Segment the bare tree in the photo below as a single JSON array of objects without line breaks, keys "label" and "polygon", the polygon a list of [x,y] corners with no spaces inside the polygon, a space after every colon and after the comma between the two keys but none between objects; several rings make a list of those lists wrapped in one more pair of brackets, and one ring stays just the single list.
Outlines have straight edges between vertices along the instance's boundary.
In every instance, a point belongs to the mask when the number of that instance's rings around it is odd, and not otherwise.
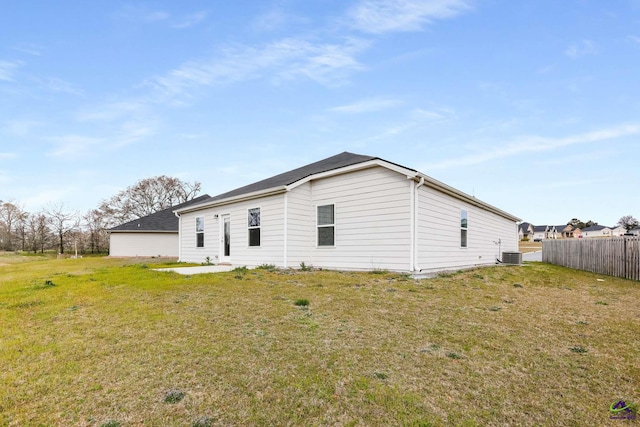
[{"label": "bare tree", "polygon": [[88,243],[91,253],[101,253],[107,248],[108,244],[107,245],[108,237],[106,231],[110,224],[108,224],[108,220],[102,211],[94,209],[87,212],[83,217],[83,222],[86,229]]},{"label": "bare tree", "polygon": [[21,251],[25,251],[26,247],[27,227],[27,222],[30,215],[29,212],[20,210],[16,223],[15,229],[16,231],[16,239],[19,243],[20,249]]},{"label": "bare tree", "polygon": [[637,219],[630,215],[626,215],[622,217],[618,221],[617,225],[621,226],[621,227],[625,228],[625,230],[629,231],[637,227],[640,223]]},{"label": "bare tree", "polygon": [[114,226],[138,218],[143,217],[178,204],[191,200],[197,196],[201,189],[201,184],[197,182],[189,183],[179,179],[162,175],[155,177],[144,179],[121,191],[110,199],[102,202],[99,209],[105,217],[109,219],[108,226]]},{"label": "bare tree", "polygon": [[49,235],[48,224],[48,219],[44,213],[40,212],[35,214],[29,215],[27,222],[27,247],[35,253],[39,250],[43,253],[47,244]]},{"label": "bare tree", "polygon": [[14,232],[17,225],[24,213],[21,207],[11,202],[5,202],[0,205],[0,222],[2,225],[2,233],[3,249],[9,251],[14,249],[14,245],[13,245],[15,238]]},{"label": "bare tree", "polygon": [[50,205],[44,210],[48,218],[49,225],[56,236],[58,241],[59,252],[60,254],[64,253],[64,247],[65,237],[80,226],[77,213],[68,212],[63,203],[55,205]]}]

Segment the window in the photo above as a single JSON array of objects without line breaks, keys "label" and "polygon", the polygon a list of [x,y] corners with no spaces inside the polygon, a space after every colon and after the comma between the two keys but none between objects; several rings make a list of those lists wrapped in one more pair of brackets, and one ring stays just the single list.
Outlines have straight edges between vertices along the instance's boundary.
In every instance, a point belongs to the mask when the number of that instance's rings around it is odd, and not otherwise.
[{"label": "window", "polygon": [[196,247],[200,248],[204,247],[204,217],[196,217]]},{"label": "window", "polygon": [[334,208],[334,204],[329,205],[317,206],[317,233],[318,237],[317,241],[318,246],[335,246],[335,231]]},{"label": "window", "polygon": [[467,241],[468,223],[468,214],[466,210],[461,210],[461,220],[460,224],[461,230],[461,244],[460,242],[461,247],[466,248],[468,243]]},{"label": "window", "polygon": [[249,246],[260,246],[260,231],[261,223],[260,212],[260,208],[253,208],[248,210],[248,236]]}]

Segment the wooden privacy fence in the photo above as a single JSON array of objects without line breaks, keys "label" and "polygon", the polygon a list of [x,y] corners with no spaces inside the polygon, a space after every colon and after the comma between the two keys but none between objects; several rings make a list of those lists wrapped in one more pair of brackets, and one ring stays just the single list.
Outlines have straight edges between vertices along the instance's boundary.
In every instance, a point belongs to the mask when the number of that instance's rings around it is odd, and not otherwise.
[{"label": "wooden privacy fence", "polygon": [[640,235],[631,237],[599,238],[550,240],[544,240],[542,247],[542,261],[549,263],[611,276],[621,277],[633,280],[640,280]]}]

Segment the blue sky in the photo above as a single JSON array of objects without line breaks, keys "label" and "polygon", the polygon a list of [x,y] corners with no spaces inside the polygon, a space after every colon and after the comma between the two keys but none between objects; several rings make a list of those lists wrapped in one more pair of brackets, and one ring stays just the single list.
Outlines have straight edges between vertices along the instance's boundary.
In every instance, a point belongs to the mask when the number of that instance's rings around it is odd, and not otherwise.
[{"label": "blue sky", "polygon": [[158,1],[33,1],[4,3],[0,17],[0,199],[16,201],[32,212],[50,203],[63,203],[71,210],[86,211],[140,179],[163,174],[201,183],[210,196],[344,151],[377,156],[420,171],[535,224],[564,223],[574,217],[610,225],[628,213],[640,218],[640,0],[398,0]]}]

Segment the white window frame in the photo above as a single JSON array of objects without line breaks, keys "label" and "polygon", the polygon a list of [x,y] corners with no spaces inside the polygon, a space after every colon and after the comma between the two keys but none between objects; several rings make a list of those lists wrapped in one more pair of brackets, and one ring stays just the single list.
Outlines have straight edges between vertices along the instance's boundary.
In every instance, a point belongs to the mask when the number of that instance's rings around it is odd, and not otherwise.
[{"label": "white window frame", "polygon": [[[205,217],[203,216],[197,216],[195,219],[196,242],[196,247],[197,249],[204,248],[204,244],[205,222]],[[199,245],[199,238],[200,234],[202,237],[202,245]],[[201,220],[201,228],[203,229],[199,230],[199,220]]]},{"label": "white window frame", "polygon": [[[468,248],[469,239],[468,230],[468,210],[464,209],[460,209],[460,248]],[[463,238],[464,235],[464,240]]]},{"label": "white window frame", "polygon": [[[262,221],[262,210],[260,205],[255,207],[249,208],[247,210],[247,246],[251,248],[252,247],[256,248],[261,247],[262,239],[261,225]],[[258,214],[259,224],[256,226],[249,226],[250,210],[258,209]],[[261,244],[255,245],[251,245],[251,241],[250,236],[251,230],[255,230],[255,229],[259,230],[259,243]]]},{"label": "white window frame", "polygon": [[[326,203],[321,205],[316,205],[315,214],[316,212],[316,248],[334,248],[336,245],[336,203]],[[330,224],[319,224],[319,217],[318,212],[320,207],[333,206],[333,222]],[[321,245],[319,239],[320,241],[320,228],[333,228],[333,245]]]}]

